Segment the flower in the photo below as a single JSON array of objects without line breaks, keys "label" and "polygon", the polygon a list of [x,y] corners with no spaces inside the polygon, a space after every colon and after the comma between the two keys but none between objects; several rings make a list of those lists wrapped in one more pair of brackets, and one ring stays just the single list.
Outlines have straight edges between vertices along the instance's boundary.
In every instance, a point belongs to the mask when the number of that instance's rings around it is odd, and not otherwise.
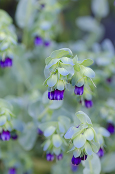
[{"label": "flower", "polygon": [[43,131],[42,130],[38,128],[38,133],[39,135],[43,135]]},{"label": "flower", "polygon": [[46,157],[47,161],[53,161],[54,159],[54,155],[50,153],[46,154]]},{"label": "flower", "polygon": [[7,57],[6,56],[5,60],[0,60],[0,67],[2,68],[11,67],[13,63],[11,62],[13,62],[11,58]]},{"label": "flower", "polygon": [[98,152],[97,153],[97,154],[100,158],[104,156],[104,149],[102,148],[100,148]]},{"label": "flower", "polygon": [[80,87],[76,86],[75,85],[74,93],[77,95],[82,95],[84,91],[84,85]]},{"label": "flower", "polygon": [[49,92],[48,93],[48,98],[51,100],[63,100],[64,96],[64,90],[61,91],[57,89],[56,90]]},{"label": "flower", "polygon": [[81,157],[81,160],[86,160],[87,159],[87,155],[85,155]]},{"label": "flower", "polygon": [[114,134],[115,130],[114,124],[112,123],[108,123],[107,128],[108,131],[112,134]]},{"label": "flower", "polygon": [[78,170],[78,166],[76,166],[72,164],[71,165],[71,169],[74,173],[75,172]]},{"label": "flower", "polygon": [[63,154],[62,153],[56,156],[57,160],[61,160],[63,158]]},{"label": "flower", "polygon": [[12,167],[13,168],[9,168],[9,174],[16,174],[16,169]]},{"label": "flower", "polygon": [[112,77],[109,77],[105,80],[109,83],[113,82],[112,81]]},{"label": "flower", "polygon": [[79,157],[75,158],[74,155],[71,160],[72,164],[75,165],[79,165],[81,162],[81,158]]},{"label": "flower", "polygon": [[50,41],[45,41],[44,44],[45,47],[49,47],[50,45]]},{"label": "flower", "polygon": [[11,132],[11,137],[13,140],[17,140],[18,138],[18,136],[16,132],[14,131]]},{"label": "flower", "polygon": [[41,8],[42,10],[45,6],[45,4],[41,4]]},{"label": "flower", "polygon": [[1,134],[1,137],[3,141],[9,141],[10,137],[10,132],[9,131],[5,131],[3,130]]},{"label": "flower", "polygon": [[91,108],[93,105],[93,101],[91,100],[86,100],[85,98],[85,105],[87,108]]},{"label": "flower", "polygon": [[34,40],[34,44],[37,46],[39,46],[43,44],[43,40],[42,37],[38,36],[36,36]]}]

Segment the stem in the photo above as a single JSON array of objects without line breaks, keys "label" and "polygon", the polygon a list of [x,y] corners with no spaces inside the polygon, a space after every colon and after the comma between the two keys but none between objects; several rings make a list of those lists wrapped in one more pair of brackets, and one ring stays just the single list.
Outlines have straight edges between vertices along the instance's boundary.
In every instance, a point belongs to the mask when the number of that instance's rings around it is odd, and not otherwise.
[{"label": "stem", "polygon": [[[42,113],[38,116],[38,120],[41,120],[47,112],[49,108],[49,104]],[[50,102],[50,104],[51,104],[51,103]]]}]

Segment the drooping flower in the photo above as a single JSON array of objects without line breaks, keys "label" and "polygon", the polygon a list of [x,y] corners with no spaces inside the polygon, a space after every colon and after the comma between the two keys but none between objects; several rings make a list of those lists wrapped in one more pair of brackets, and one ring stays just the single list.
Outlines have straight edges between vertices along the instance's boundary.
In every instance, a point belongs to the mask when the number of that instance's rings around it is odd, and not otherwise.
[{"label": "drooping flower", "polygon": [[61,91],[57,89],[56,90],[49,92],[48,93],[48,98],[51,100],[63,100],[64,96],[64,90]]},{"label": "drooping flower", "polygon": [[47,161],[53,161],[54,159],[54,155],[50,153],[46,154],[46,157]]},{"label": "drooping flower", "polygon": [[43,135],[43,131],[42,130],[38,128],[38,133],[39,135]]},{"label": "drooping flower", "polygon": [[97,154],[100,158],[104,156],[104,149],[102,148],[100,148],[98,152],[97,153]]},{"label": "drooping flower", "polygon": [[91,108],[93,105],[93,101],[91,100],[86,100],[85,98],[85,105],[87,108]]},{"label": "drooping flower", "polygon": [[6,57],[5,60],[0,60],[0,67],[2,68],[11,67],[13,63],[12,59],[8,57]]},{"label": "drooping flower", "polygon": [[74,93],[77,95],[82,95],[84,91],[84,85],[80,87],[76,86],[75,85]]},{"label": "drooping flower", "polygon": [[42,37],[38,36],[36,36],[34,40],[34,44],[37,46],[39,46],[43,44],[43,40]]},{"label": "drooping flower", "polygon": [[18,136],[16,132],[14,131],[13,130],[10,134],[12,139],[15,140],[19,139],[18,138]]},{"label": "drooping flower", "polygon": [[45,41],[44,44],[45,47],[49,47],[50,45],[50,41]]},{"label": "drooping flower", "polygon": [[85,155],[81,157],[81,160],[86,160],[87,159],[87,155]]},{"label": "drooping flower", "polygon": [[10,132],[9,131],[5,131],[3,130],[1,134],[1,137],[3,141],[9,141],[10,137]]},{"label": "drooping flower", "polygon": [[12,168],[14,167],[10,168],[9,169],[9,174],[16,174],[16,168]]},{"label": "drooping flower", "polygon": [[74,173],[75,172],[78,170],[78,166],[71,164],[71,169]]},{"label": "drooping flower", "polygon": [[105,80],[109,83],[113,82],[112,81],[112,77],[109,77]]},{"label": "drooping flower", "polygon": [[52,92],[48,92],[48,97],[50,100],[54,100],[54,91],[50,91]]},{"label": "drooping flower", "polygon": [[114,124],[112,123],[108,123],[107,128],[107,130],[111,133],[109,134],[114,134],[115,130]]},{"label": "drooping flower", "polygon": [[75,165],[79,165],[81,162],[81,158],[79,157],[75,158],[74,155],[71,160],[72,164]]},{"label": "drooping flower", "polygon": [[63,158],[63,154],[62,153],[56,156],[57,160],[61,160]]},{"label": "drooping flower", "polygon": [[42,10],[45,6],[45,4],[41,4],[41,8]]}]

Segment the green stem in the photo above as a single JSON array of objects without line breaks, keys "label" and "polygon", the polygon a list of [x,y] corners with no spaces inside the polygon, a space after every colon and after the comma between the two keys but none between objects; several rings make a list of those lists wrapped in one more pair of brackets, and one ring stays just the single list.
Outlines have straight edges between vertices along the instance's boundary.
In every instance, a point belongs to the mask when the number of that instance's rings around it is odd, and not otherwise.
[{"label": "green stem", "polygon": [[41,120],[47,112],[49,108],[49,104],[42,113],[38,116],[38,120]]}]

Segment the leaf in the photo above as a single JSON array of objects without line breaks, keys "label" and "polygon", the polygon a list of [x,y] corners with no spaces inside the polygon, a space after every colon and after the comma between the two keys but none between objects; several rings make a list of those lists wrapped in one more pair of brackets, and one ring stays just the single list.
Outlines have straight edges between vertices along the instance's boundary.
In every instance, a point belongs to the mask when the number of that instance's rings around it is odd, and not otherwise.
[{"label": "leaf", "polygon": [[59,116],[58,119],[60,122],[61,123],[65,126],[65,127],[67,130],[70,126],[70,122],[71,124],[70,118],[69,118],[65,116]]},{"label": "leaf", "polygon": [[109,12],[109,5],[107,0],[92,0],[92,10],[96,16],[98,16],[102,18],[107,16]]},{"label": "leaf", "polygon": [[55,155],[59,155],[61,152],[61,148],[55,148],[54,146],[53,151]]},{"label": "leaf", "polygon": [[46,67],[46,69],[49,69],[52,65],[56,64],[59,60],[60,59],[52,59]]},{"label": "leaf", "polygon": [[73,135],[77,132],[77,128],[76,128],[73,126],[69,128],[64,137],[66,139],[71,139]]},{"label": "leaf", "polygon": [[63,103],[63,100],[55,100],[53,101],[52,101],[51,105],[48,107],[51,109],[57,109],[61,107]]},{"label": "leaf", "polygon": [[99,144],[92,142],[91,141],[91,146],[94,153],[97,153],[98,152],[100,147]]},{"label": "leaf", "polygon": [[74,65],[73,60],[67,57],[64,57],[60,59],[64,64],[69,64],[73,66]]},{"label": "leaf", "polygon": [[50,87],[53,87],[57,82],[57,73],[56,75],[52,75],[47,81],[47,85]]},{"label": "leaf", "polygon": [[87,67],[85,67],[81,65],[81,69],[83,74],[88,77],[90,78],[94,78],[95,77],[95,73],[91,68]]},{"label": "leaf", "polygon": [[17,130],[18,131],[23,132],[24,128],[24,124],[21,120],[17,119],[13,119],[12,121],[13,129]]},{"label": "leaf", "polygon": [[52,59],[52,57],[47,57],[45,60],[46,65],[48,65]]},{"label": "leaf", "polygon": [[65,50],[59,49],[60,50],[56,50],[52,52],[50,57],[53,58],[57,58],[55,59],[62,58],[64,56],[68,55],[69,53],[69,52]]},{"label": "leaf", "polygon": [[86,122],[89,124],[93,124],[92,123],[89,117],[88,116],[88,115],[81,111],[79,111],[76,113],[75,114],[79,120],[83,123],[87,123]]},{"label": "leaf", "polygon": [[84,134],[84,135],[86,138],[86,139],[90,141],[94,139],[94,134],[92,129],[90,128],[86,130]]},{"label": "leaf", "polygon": [[53,141],[53,145],[57,148],[59,148],[61,146],[62,142],[62,141],[59,135],[58,134],[54,134],[56,135],[53,135],[52,139]]},{"label": "leaf", "polygon": [[47,137],[51,136],[55,131],[57,129],[53,126],[51,126],[47,128],[44,132],[44,136]]},{"label": "leaf", "polygon": [[57,89],[62,91],[63,89],[64,91],[64,82],[62,80],[58,80],[57,85]]},{"label": "leaf", "polygon": [[62,68],[66,69],[70,74],[74,75],[74,67],[72,65],[60,63]]},{"label": "leaf", "polygon": [[89,66],[93,64],[93,60],[91,59],[86,59],[81,63],[80,64],[80,65],[87,66]]},{"label": "leaf", "polygon": [[110,135],[109,131],[106,129],[101,127],[100,129],[99,127],[99,132],[105,137],[109,137]]},{"label": "leaf", "polygon": [[114,153],[105,154],[101,161],[102,171],[102,172],[107,173],[114,172],[115,170],[115,153],[113,152]]},{"label": "leaf", "polygon": [[92,155],[92,149],[89,143],[86,141],[85,146],[85,150],[87,154],[88,155]]},{"label": "leaf", "polygon": [[81,153],[81,150],[79,149],[77,149],[73,151],[73,154],[75,158],[79,157]]},{"label": "leaf", "polygon": [[58,122],[59,129],[61,133],[64,133],[65,131],[65,129],[62,123]]},{"label": "leaf", "polygon": [[48,128],[52,126],[55,127],[57,127],[57,122],[53,121],[49,121],[51,122],[45,122],[38,125],[39,129],[41,129],[43,132]]},{"label": "leaf", "polygon": [[78,148],[79,148],[83,147],[86,141],[86,139],[84,135],[80,134],[80,135],[76,137],[73,141],[74,146]]},{"label": "leaf", "polygon": [[47,140],[43,148],[43,151],[46,151],[48,148],[50,146],[51,142],[50,140]]},{"label": "leaf", "polygon": [[58,71],[61,75],[66,76],[70,73],[64,68],[58,68]]},{"label": "leaf", "polygon": [[0,126],[3,126],[6,122],[7,121],[6,116],[0,116]]}]

